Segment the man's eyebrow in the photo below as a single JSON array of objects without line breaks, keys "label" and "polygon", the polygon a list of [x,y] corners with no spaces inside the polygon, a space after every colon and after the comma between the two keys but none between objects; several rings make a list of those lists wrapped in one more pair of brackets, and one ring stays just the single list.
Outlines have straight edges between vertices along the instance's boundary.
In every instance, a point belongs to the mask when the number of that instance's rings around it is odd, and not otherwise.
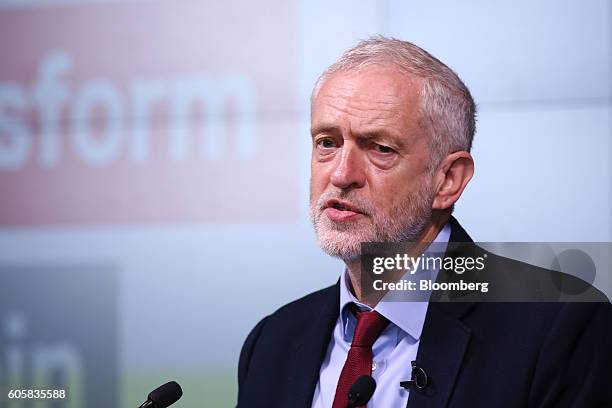
[{"label": "man's eyebrow", "polygon": [[388,131],[385,129],[382,129],[378,130],[374,130],[361,133],[358,133],[356,136],[363,139],[368,139],[368,140],[372,139],[389,138],[395,138],[393,133]]},{"label": "man's eyebrow", "polygon": [[311,136],[314,136],[318,134],[325,133],[336,135],[341,133],[340,129],[336,125],[323,123],[315,126],[311,128]]},{"label": "man's eyebrow", "polygon": [[405,144],[402,136],[386,129],[379,129],[377,130],[369,131],[357,134],[356,137],[365,140],[380,140],[382,139],[394,145],[399,148],[405,147]]}]

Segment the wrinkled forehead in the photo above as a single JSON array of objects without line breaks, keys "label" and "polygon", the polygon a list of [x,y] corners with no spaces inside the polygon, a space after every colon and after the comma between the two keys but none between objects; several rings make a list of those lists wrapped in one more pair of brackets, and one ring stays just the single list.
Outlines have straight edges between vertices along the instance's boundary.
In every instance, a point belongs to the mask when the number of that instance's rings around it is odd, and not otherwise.
[{"label": "wrinkled forehead", "polygon": [[351,118],[362,121],[373,120],[382,120],[385,125],[407,128],[420,124],[422,79],[391,67],[369,66],[360,69],[333,73],[323,82],[312,100],[311,110],[313,125],[320,120],[328,121],[337,118]]},{"label": "wrinkled forehead", "polygon": [[423,85],[423,79],[412,73],[408,72],[397,65],[373,61],[355,68],[343,69],[323,74],[314,86],[311,97],[311,103],[314,103],[323,88],[329,91],[330,85],[346,84],[361,85],[361,87],[354,90],[366,90],[368,84],[377,86],[379,90],[385,90],[388,92],[408,92],[415,96],[420,95]]}]

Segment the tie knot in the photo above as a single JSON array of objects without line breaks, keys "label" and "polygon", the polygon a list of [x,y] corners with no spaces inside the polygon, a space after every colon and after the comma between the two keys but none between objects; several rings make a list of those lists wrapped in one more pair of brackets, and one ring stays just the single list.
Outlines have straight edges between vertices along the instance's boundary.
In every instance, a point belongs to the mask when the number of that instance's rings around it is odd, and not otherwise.
[{"label": "tie knot", "polygon": [[375,311],[367,312],[358,310],[354,307],[353,312],[356,316],[357,322],[351,346],[354,347],[364,347],[371,348],[388,323],[386,318]]}]

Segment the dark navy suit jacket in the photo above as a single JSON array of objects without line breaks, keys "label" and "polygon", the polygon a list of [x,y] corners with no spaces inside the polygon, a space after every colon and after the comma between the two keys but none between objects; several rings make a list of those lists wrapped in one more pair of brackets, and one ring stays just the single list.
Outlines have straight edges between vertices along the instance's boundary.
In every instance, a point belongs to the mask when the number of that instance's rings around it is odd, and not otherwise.
[{"label": "dark navy suit jacket", "polygon": [[[612,407],[612,307],[602,295],[601,302],[567,303],[551,302],[432,302],[429,306],[416,360],[417,365],[425,369],[430,378],[430,384],[423,390],[411,390],[407,408],[512,407]],[[259,322],[248,336],[241,350],[238,373],[238,408],[265,407],[310,407],[320,370],[339,312],[339,288],[337,284],[306,296],[283,307]],[[543,273],[552,273],[498,256],[499,270],[507,270],[533,280],[533,291],[546,292],[539,283]],[[453,217],[450,242],[471,242],[470,237]]]}]

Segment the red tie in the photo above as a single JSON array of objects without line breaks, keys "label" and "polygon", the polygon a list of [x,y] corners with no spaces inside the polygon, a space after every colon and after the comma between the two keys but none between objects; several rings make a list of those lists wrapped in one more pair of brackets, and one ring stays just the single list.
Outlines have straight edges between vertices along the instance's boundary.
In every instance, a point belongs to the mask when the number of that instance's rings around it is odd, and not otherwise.
[{"label": "red tie", "polygon": [[348,393],[351,386],[357,379],[363,375],[371,375],[372,369],[372,347],[375,342],[388,323],[387,319],[375,311],[368,312],[358,311],[356,307],[352,310],[357,319],[357,322],[351,346],[347,358],[340,375],[332,408],[346,408],[348,403]]}]

